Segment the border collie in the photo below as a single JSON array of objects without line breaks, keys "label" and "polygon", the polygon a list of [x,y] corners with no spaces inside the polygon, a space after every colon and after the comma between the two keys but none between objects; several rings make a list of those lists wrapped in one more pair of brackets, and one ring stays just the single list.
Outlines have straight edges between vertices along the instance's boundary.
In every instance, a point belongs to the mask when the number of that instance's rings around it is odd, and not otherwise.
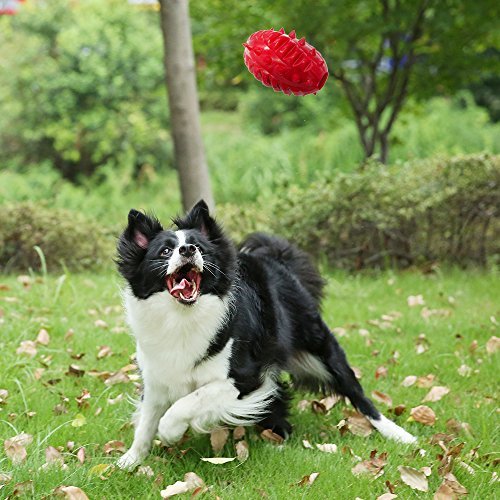
[{"label": "border collie", "polygon": [[288,394],[280,379],[280,372],[287,371],[296,384],[346,397],[384,436],[406,443],[413,443],[416,438],[380,414],[364,393],[347,361],[343,350],[321,317],[320,304],[324,282],[306,255],[285,240],[263,234],[253,234],[244,241],[238,252],[209,212],[205,201],[200,201],[185,217],[174,219],[174,230],[164,229],[157,219],[135,210],[130,210],[127,226],[118,242],[118,268],[127,283],[123,293],[127,318],[137,343],[137,357],[144,385],[143,397],[138,406],[134,438],[131,448],[119,459],[118,466],[132,469],[146,457],[156,434],[167,445],[180,440],[189,427],[198,432],[208,432],[219,425],[259,425],[285,437],[292,431],[288,418]]}]

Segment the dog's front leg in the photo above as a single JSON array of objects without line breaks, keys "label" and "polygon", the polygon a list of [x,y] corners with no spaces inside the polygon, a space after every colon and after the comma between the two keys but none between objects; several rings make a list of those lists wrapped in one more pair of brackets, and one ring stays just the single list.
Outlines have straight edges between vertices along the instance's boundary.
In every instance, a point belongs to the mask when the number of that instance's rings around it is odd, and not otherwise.
[{"label": "dog's front leg", "polygon": [[180,440],[190,425],[197,431],[209,431],[211,427],[217,425],[236,403],[239,392],[230,380],[221,380],[209,383],[176,401],[166,412],[160,421],[158,429],[159,436],[164,444],[173,444]]},{"label": "dog's front leg", "polygon": [[158,424],[168,405],[168,403],[161,399],[153,390],[148,390],[146,385],[143,401],[140,404],[138,410],[138,417],[135,430],[133,443],[130,449],[118,460],[117,464],[121,469],[131,470],[141,463],[148,453],[158,428]]}]

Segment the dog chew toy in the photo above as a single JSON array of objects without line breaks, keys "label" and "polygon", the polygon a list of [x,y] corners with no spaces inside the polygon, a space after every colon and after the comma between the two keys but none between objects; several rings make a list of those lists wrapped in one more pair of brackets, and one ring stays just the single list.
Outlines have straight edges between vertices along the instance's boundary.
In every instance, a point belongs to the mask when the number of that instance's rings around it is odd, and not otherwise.
[{"label": "dog chew toy", "polygon": [[256,79],[266,86],[271,87],[276,91],[280,91],[288,95],[292,93],[298,96],[317,93],[324,85],[328,77],[328,70],[325,60],[315,48],[306,42],[305,38],[297,39],[294,31],[287,34],[282,27],[278,32],[272,29],[258,31],[252,34],[244,45],[244,60],[247,67]]}]

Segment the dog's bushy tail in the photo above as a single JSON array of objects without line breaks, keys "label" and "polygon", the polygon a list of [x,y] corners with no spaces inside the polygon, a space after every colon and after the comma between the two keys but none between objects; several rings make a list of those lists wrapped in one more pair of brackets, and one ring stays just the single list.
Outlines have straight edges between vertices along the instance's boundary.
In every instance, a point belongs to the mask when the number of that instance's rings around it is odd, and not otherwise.
[{"label": "dog's bushy tail", "polygon": [[309,256],[285,239],[263,233],[254,233],[250,235],[239,245],[239,251],[262,257],[269,257],[277,260],[290,270],[299,280],[313,298],[318,307],[323,295],[325,282],[312,262]]}]

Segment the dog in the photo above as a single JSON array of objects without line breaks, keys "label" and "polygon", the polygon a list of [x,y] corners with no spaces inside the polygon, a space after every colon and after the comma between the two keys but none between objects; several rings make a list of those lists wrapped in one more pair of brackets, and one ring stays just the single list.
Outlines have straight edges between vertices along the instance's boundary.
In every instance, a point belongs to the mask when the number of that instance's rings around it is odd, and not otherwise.
[{"label": "dog", "polygon": [[122,469],[132,469],[146,457],[157,433],[163,443],[171,445],[179,441],[190,427],[197,432],[208,432],[220,425],[258,425],[286,438],[292,430],[288,417],[289,395],[286,386],[280,379],[281,372],[289,372],[294,385],[347,397],[382,435],[405,443],[414,443],[416,438],[380,413],[365,395],[338,342],[321,317],[320,306],[324,282],[307,255],[284,239],[260,233],[249,236],[237,249],[210,213],[205,201],[199,201],[185,216],[174,219],[174,229],[164,229],[156,217],[132,209],[128,216],[128,224],[117,244],[117,266],[126,283],[124,290],[124,305],[127,319],[137,343],[137,358],[144,386],[142,399],[138,406],[133,444],[117,463]]}]

